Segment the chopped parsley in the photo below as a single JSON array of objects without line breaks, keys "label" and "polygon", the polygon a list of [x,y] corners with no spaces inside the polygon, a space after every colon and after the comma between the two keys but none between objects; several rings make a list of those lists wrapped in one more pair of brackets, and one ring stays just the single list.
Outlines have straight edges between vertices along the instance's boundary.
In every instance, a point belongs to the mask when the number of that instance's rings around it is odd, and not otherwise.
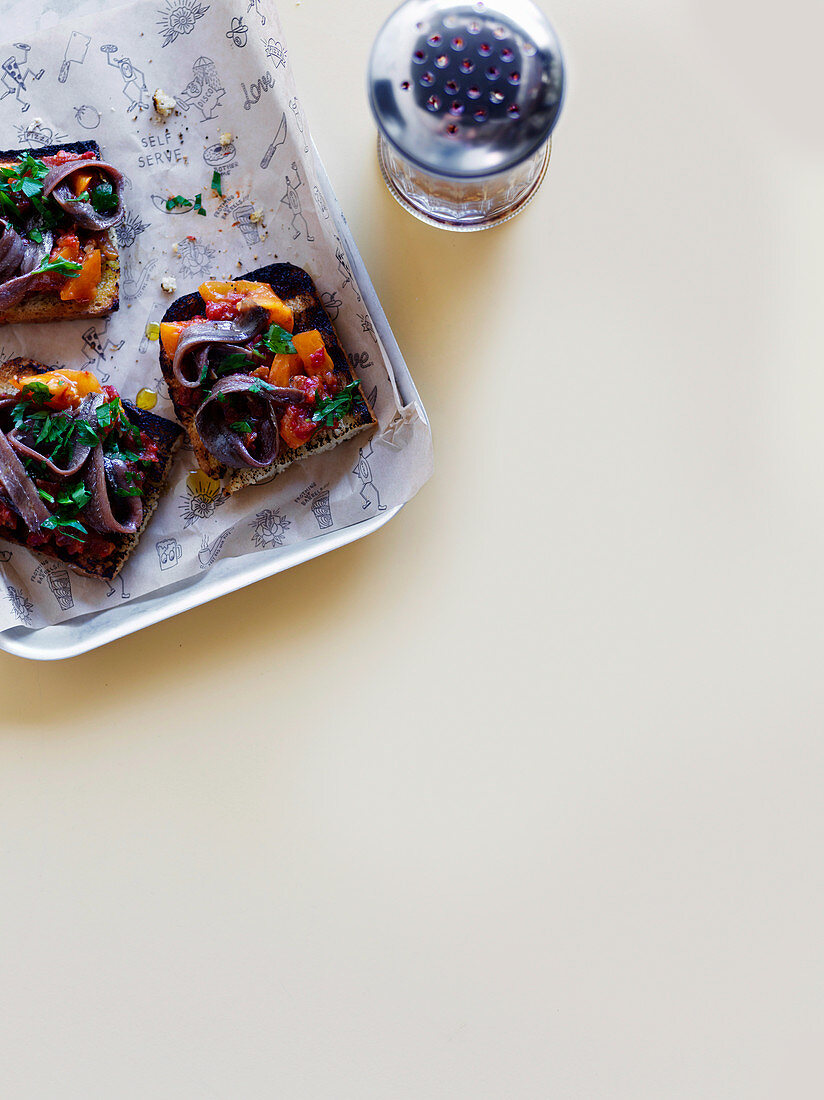
[{"label": "chopped parsley", "polygon": [[27,198],[31,198],[41,195],[43,190],[43,181],[50,171],[49,167],[42,161],[37,159],[26,153],[19,163],[12,168],[6,168],[0,169],[0,177],[8,190],[13,193],[21,194]]},{"label": "chopped parsley", "polygon": [[[51,399],[51,391],[46,384],[35,380],[30,380],[23,385],[20,391],[21,398],[27,399],[38,405],[46,405]],[[19,408],[19,405],[14,408]]]},{"label": "chopped parsley", "polygon": [[90,502],[91,496],[81,479],[57,490],[56,495],[47,501],[57,509],[41,524],[42,528],[52,530],[82,542],[88,533],[86,528],[77,518],[79,512]]},{"label": "chopped parsley", "polygon": [[229,425],[231,430],[239,434],[249,434],[253,431],[251,424],[247,421],[235,421]]},{"label": "chopped parsley", "polygon": [[358,393],[359,387],[359,381],[353,381],[336,395],[325,399],[319,403],[312,417],[314,423],[322,423],[327,427],[332,427],[336,421],[340,419],[350,411]]},{"label": "chopped parsley", "polygon": [[206,216],[206,212],[202,205],[202,193],[198,193],[195,197],[194,201],[183,196],[177,195],[169,198],[166,202],[166,210],[170,212],[177,208],[186,209],[193,209],[196,214]]},{"label": "chopped parsley", "polygon": [[106,180],[103,180],[97,184],[92,193],[91,198],[91,203],[93,207],[98,213],[107,214],[114,212],[118,206],[118,197],[110,182]]},{"label": "chopped parsley", "polygon": [[37,273],[43,273],[52,272],[60,274],[70,278],[75,278],[79,276],[82,271],[83,265],[73,261],[62,258],[52,261],[46,258],[37,270]]},{"label": "chopped parsley", "polygon": [[30,239],[36,243],[41,244],[43,243],[43,238],[42,231],[36,228],[31,230],[28,235]]},{"label": "chopped parsley", "polygon": [[263,338],[263,343],[269,350],[275,354],[296,354],[296,349],[291,336],[286,330],[276,324],[272,324],[268,331]]},{"label": "chopped parsley", "polygon": [[120,403],[118,398],[115,398],[110,401],[102,404],[96,409],[96,417],[99,427],[104,430],[110,429],[117,421],[120,411]]},{"label": "chopped parsley", "polygon": [[220,173],[216,170],[213,173],[211,187],[213,191],[222,197],[222,178]]},{"label": "chopped parsley", "polygon": [[192,200],[188,199],[181,195],[177,195],[168,199],[166,203],[166,210],[170,212],[177,208],[189,208],[193,206]]},{"label": "chopped parsley", "polygon": [[[233,373],[242,372],[244,373],[253,368],[253,363],[247,355],[240,353],[233,353],[226,356],[216,364],[213,368],[217,376]],[[259,358],[264,358],[260,353],[252,349],[252,354]]]}]

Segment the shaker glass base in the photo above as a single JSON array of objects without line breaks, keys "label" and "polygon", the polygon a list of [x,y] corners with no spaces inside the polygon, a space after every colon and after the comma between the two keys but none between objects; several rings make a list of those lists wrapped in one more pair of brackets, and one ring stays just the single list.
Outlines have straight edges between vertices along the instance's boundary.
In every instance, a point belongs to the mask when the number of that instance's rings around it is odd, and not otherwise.
[{"label": "shaker glass base", "polygon": [[404,158],[379,133],[378,138],[378,160],[383,178],[389,191],[401,206],[420,220],[435,227],[458,232],[472,232],[491,228],[511,219],[528,205],[542,183],[548,167],[551,153],[551,138],[534,154],[514,170],[475,179],[451,179],[431,174]]}]

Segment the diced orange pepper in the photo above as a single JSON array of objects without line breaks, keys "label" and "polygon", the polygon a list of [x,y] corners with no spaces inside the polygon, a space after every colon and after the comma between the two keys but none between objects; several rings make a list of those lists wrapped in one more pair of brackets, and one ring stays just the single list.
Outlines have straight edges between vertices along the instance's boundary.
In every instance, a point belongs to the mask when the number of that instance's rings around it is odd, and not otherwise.
[{"label": "diced orange pepper", "polygon": [[57,259],[61,258],[75,262],[80,262],[81,256],[79,240],[76,234],[67,234],[59,237],[51,254],[51,259]]},{"label": "diced orange pepper", "polygon": [[160,324],[160,338],[163,349],[169,358],[173,358],[177,348],[182,330],[187,326],[189,322],[164,322]]},{"label": "diced orange pepper", "polygon": [[88,371],[65,370],[61,370],[13,378],[11,383],[21,390],[27,383],[34,382],[47,386],[52,396],[47,404],[53,409],[64,409],[77,406],[89,393],[102,393],[102,387],[94,374]]},{"label": "diced orange pepper", "polygon": [[275,386],[284,387],[289,386],[289,381],[292,376],[303,371],[302,362],[298,354],[275,354],[269,374],[269,383]]},{"label": "diced orange pepper", "polygon": [[79,171],[73,174],[72,186],[76,197],[80,196],[83,192],[89,189],[94,174],[90,172],[83,172]]},{"label": "diced orange pepper", "polygon": [[296,334],[292,337],[295,348],[302,361],[306,374],[313,376],[318,376],[335,369],[319,330],[310,331]]},{"label": "diced orange pepper", "polygon": [[279,431],[282,438],[289,448],[299,448],[305,444],[315,431],[316,425],[309,421],[297,405],[288,405],[279,423]]},{"label": "diced orange pepper", "polygon": [[102,276],[102,265],[100,249],[95,249],[84,259],[81,272],[75,277],[69,277],[60,292],[61,299],[65,301],[88,301],[94,298]]},{"label": "diced orange pepper", "polygon": [[205,302],[219,302],[234,298],[239,294],[244,298],[267,310],[271,324],[276,324],[291,333],[294,326],[294,319],[292,311],[274,292],[268,284],[239,280],[227,282],[209,281],[199,286],[199,293]]}]

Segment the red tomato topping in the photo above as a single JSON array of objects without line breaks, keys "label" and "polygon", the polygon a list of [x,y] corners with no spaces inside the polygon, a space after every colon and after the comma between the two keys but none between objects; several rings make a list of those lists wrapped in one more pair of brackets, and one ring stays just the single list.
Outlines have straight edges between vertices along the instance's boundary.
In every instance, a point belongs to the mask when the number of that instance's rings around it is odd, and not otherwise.
[{"label": "red tomato topping", "polygon": [[79,154],[66,150],[61,150],[54,154],[45,156],[41,158],[42,162],[48,165],[57,166],[76,160],[80,161],[97,159],[96,155],[93,151],[89,151]]},{"label": "red tomato topping", "polygon": [[322,386],[319,378],[300,375],[295,375],[290,380],[290,386],[301,391],[306,397],[310,404],[315,404]]},{"label": "red tomato topping", "polygon": [[237,313],[237,305],[241,301],[243,296],[240,294],[230,296],[226,300],[206,302],[205,309],[206,318],[210,320],[230,320],[234,319]]},{"label": "red tomato topping", "polygon": [[293,404],[288,404],[279,425],[281,436],[290,448],[296,448],[305,444],[316,430],[317,426],[309,417],[304,407]]}]

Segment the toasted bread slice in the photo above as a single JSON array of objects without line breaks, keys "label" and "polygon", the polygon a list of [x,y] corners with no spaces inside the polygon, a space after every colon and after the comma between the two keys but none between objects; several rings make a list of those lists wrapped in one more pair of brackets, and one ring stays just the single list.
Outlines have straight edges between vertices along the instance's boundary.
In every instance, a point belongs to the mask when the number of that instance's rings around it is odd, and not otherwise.
[{"label": "toasted bread slice", "polygon": [[[32,548],[33,552],[62,561],[79,573],[111,581],[118,574],[137,545],[158,504],[172,467],[176,452],[182,440],[182,428],[170,421],[138,408],[129,401],[123,400],[123,405],[131,422],[148,435],[156,445],[160,460],[146,476],[143,495],[143,520],[137,532],[128,535],[116,534],[104,536],[115,546],[110,555],[101,560],[84,560],[82,544],[72,545],[71,550],[52,541],[46,544]],[[15,358],[0,365],[0,397],[18,392],[10,381],[13,376],[43,373],[52,369],[27,358]],[[0,528],[0,538],[25,546],[28,532],[21,519],[15,531],[5,527]]]},{"label": "toasted bread slice", "polygon": [[[335,428],[320,427],[307,444],[297,448],[283,448],[275,463],[261,469],[247,468],[230,468],[218,462],[205,448],[194,424],[196,407],[185,403],[189,392],[174,379],[171,359],[160,345],[160,364],[177,415],[188,434],[201,469],[215,479],[223,481],[223,492],[227,494],[268,479],[302,458],[327,451],[359,433],[377,426],[377,421],[368,403],[361,387],[350,411]],[[290,264],[272,264],[237,277],[243,281],[267,283],[294,313],[294,333],[317,329],[321,334],[342,385],[357,381],[311,278],[304,270]],[[206,305],[200,294],[196,292],[177,299],[166,312],[163,322],[184,321],[203,313]]]},{"label": "toasted bread slice", "polygon": [[[54,321],[106,315],[117,310],[119,306],[120,261],[115,230],[110,230],[106,235],[111,248],[103,254],[102,276],[95,295],[91,302],[63,301],[57,292],[52,294],[37,292],[28,295],[16,306],[0,314],[0,324],[25,323],[46,323]],[[95,141],[83,141],[30,149],[0,151],[0,167],[11,167],[18,163],[27,152],[38,158],[55,154],[63,150],[78,154],[92,152],[99,160],[101,151]]]}]

